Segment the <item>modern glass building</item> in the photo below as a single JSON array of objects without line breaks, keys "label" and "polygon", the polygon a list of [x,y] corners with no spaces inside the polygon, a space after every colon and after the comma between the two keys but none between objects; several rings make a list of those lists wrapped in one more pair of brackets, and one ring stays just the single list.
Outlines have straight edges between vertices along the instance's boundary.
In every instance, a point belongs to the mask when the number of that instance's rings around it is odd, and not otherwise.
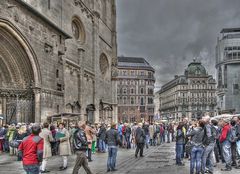
[{"label": "modern glass building", "polygon": [[240,94],[239,90],[240,78],[240,28],[226,28],[221,30],[221,38],[218,38],[216,49],[216,59],[217,81],[217,98],[218,104],[217,108],[220,113],[229,112],[240,112]]}]

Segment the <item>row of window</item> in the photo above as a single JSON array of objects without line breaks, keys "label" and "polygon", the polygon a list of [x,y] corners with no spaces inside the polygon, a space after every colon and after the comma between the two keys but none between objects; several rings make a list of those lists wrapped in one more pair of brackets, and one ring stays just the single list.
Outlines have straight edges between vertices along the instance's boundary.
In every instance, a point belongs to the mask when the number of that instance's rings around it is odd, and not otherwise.
[{"label": "row of window", "polygon": [[118,74],[121,76],[149,76],[147,77],[152,78],[153,76],[153,72],[149,71],[145,71],[131,70],[118,70]]},{"label": "row of window", "polygon": [[[118,97],[117,99],[119,104],[130,104],[135,105],[133,104],[138,104],[136,98],[134,97],[130,97],[130,102],[126,96],[122,97]],[[140,102],[139,100],[140,105],[145,105],[145,99],[144,97],[140,97]],[[153,104],[154,100],[153,102],[153,98],[149,97],[147,99],[147,104]]]},{"label": "row of window", "polygon": [[118,85],[154,85],[154,81],[150,80],[119,80],[118,83]]},{"label": "row of window", "polygon": [[[125,88],[122,88],[118,89],[118,94],[130,94],[128,93],[132,94],[136,94],[137,93],[136,89],[133,88],[129,89]],[[149,95],[153,95],[154,92],[153,89],[149,88],[147,90],[147,94]],[[139,93],[140,94],[146,94],[145,89],[144,88],[140,88]]]},{"label": "row of window", "polygon": [[183,86],[179,89],[187,90],[188,89],[212,89],[210,90],[215,89],[214,86],[215,85],[211,85],[201,84],[203,85],[196,84],[198,85],[193,84],[188,86]]},{"label": "row of window", "polygon": [[[213,96],[216,94],[214,93],[191,93],[190,96],[192,97],[202,97]],[[177,96],[184,97],[189,97],[189,95],[186,93],[179,93],[179,95]]]},{"label": "row of window", "polygon": [[208,93],[204,92],[206,93],[190,93],[190,95],[187,94],[189,93],[178,93],[178,95],[174,95],[176,94],[162,96],[162,98],[166,98],[166,100],[178,98],[176,97],[184,97],[182,98],[186,97],[190,98],[188,97],[207,97],[212,96],[210,97],[215,96],[215,93],[210,92],[212,93]]}]

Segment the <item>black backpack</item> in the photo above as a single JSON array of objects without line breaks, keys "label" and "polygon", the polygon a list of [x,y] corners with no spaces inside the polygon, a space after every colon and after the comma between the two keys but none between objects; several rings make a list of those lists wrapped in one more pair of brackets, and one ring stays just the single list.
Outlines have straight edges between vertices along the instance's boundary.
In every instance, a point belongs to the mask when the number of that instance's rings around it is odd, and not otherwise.
[{"label": "black backpack", "polygon": [[212,142],[210,141],[214,139],[215,140],[217,136],[217,131],[215,127],[211,125],[211,137],[208,137],[207,134],[207,130],[205,125],[204,130],[203,145],[206,146],[207,146]]}]

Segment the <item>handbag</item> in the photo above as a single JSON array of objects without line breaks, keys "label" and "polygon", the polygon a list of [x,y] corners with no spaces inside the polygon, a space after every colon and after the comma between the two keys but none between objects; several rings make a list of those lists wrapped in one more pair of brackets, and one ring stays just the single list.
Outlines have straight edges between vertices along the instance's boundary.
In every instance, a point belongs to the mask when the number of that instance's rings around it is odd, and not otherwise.
[{"label": "handbag", "polygon": [[187,154],[190,154],[192,150],[193,146],[193,143],[190,141],[189,140],[185,146],[185,150]]}]

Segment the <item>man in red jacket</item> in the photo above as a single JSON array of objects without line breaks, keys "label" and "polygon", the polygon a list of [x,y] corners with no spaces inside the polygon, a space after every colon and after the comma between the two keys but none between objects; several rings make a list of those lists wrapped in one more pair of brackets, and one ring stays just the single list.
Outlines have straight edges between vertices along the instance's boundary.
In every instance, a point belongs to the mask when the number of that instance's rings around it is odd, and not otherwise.
[{"label": "man in red jacket", "polygon": [[223,119],[223,125],[222,132],[220,138],[220,143],[222,143],[223,156],[226,163],[226,167],[223,169],[220,170],[224,171],[231,171],[232,169],[231,165],[232,161],[231,145],[230,138],[230,127],[231,129],[229,122],[231,121],[228,119]]},{"label": "man in red jacket", "polygon": [[40,136],[39,138],[39,134],[41,131],[40,125],[36,124],[34,124],[31,129],[32,130],[32,134],[24,138],[18,149],[19,156],[22,158],[23,163],[23,167],[27,174],[39,174],[39,170],[40,164],[42,160],[43,156],[43,140]]}]

